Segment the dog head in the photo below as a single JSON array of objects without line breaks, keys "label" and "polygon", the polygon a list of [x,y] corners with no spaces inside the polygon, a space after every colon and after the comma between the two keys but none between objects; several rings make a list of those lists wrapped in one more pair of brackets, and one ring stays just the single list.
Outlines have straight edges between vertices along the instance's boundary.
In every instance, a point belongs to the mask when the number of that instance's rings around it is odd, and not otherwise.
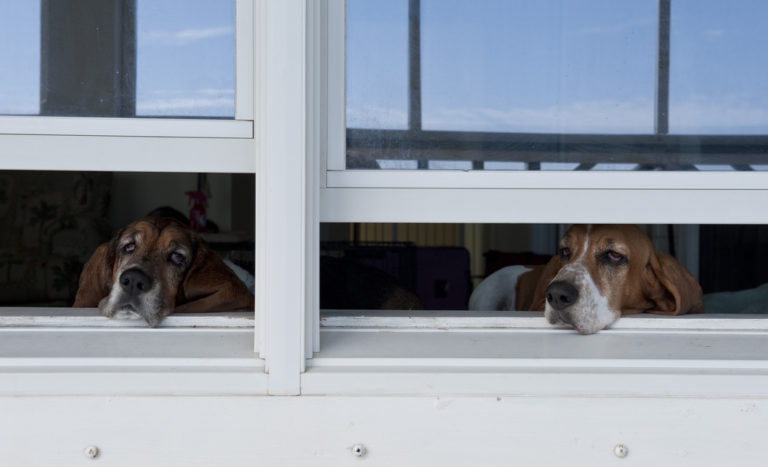
[{"label": "dog head", "polygon": [[623,314],[646,312],[675,315],[702,311],[702,290],[696,279],[671,256],[656,252],[646,234],[634,225],[573,225],[560,240],[558,252],[548,263],[537,285],[533,301],[533,309],[543,309],[550,324],[562,323],[573,327],[582,334],[594,333],[611,325]]},{"label": "dog head", "polygon": [[191,312],[222,311],[253,307],[253,296],[242,283],[215,253],[211,252],[199,236],[176,220],[162,217],[148,217],[134,222],[125,227],[110,241],[99,246],[86,264],[82,273],[74,307],[97,307],[103,316],[127,319],[144,319],[152,328],[175,310]]}]

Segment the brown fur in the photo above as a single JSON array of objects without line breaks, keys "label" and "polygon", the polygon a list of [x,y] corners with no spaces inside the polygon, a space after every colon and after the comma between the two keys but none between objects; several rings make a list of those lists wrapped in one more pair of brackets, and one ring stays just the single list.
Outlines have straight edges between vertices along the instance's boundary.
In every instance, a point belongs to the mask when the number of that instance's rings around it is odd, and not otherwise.
[{"label": "brown fur", "polygon": [[[229,311],[239,309],[253,309],[254,297],[237,277],[207,245],[198,235],[176,220],[162,217],[148,217],[136,221],[123,228],[112,240],[99,246],[84,267],[73,307],[99,307],[102,313],[111,317],[115,311],[109,305],[109,297],[121,274],[128,270],[139,270],[158,284],[157,296],[146,309],[136,310],[152,326],[158,324],[164,317],[173,312],[206,312]],[[184,265],[173,264],[171,255],[181,255],[184,259]],[[132,251],[124,251],[127,245],[131,245]]]},{"label": "brown fur", "polygon": [[[635,225],[593,225],[589,234],[589,242],[585,254],[587,269],[601,293],[608,298],[611,308],[621,310],[622,315],[646,312],[669,315],[703,312],[701,287],[693,276],[671,256],[656,251],[647,235]],[[544,310],[547,287],[567,261],[556,254],[541,271],[532,297],[517,297],[519,304],[530,303],[530,310]],[[586,225],[573,225],[560,241],[559,247],[571,249],[571,258],[579,257],[582,253],[587,232]],[[599,259],[608,249],[626,256],[627,262],[626,267],[614,268],[601,263]]]}]

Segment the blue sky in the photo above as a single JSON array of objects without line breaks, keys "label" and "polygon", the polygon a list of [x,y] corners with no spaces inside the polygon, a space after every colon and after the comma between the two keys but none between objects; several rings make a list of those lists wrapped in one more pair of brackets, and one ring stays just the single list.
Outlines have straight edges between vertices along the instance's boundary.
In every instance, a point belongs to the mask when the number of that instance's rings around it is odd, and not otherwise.
[{"label": "blue sky", "polygon": [[137,61],[137,113],[141,115],[201,115],[224,117],[234,117],[234,49],[235,45],[234,22],[234,1],[210,0],[137,0],[137,34],[138,38]]},{"label": "blue sky", "polygon": [[[210,0],[137,0],[137,115],[233,117],[234,111],[234,1]],[[22,0],[0,0],[0,113],[13,114],[34,114],[39,112],[40,34],[40,5],[38,1]]]},{"label": "blue sky", "polygon": [[768,134],[768,61],[765,56],[768,46],[768,2],[761,0],[672,0],[672,21],[678,25],[672,28],[671,35],[673,65],[670,71],[670,128],[683,132]]},{"label": "blue sky", "polygon": [[[424,129],[479,131],[621,133],[652,133],[655,81],[657,0],[480,0],[421,0],[422,113]],[[768,45],[768,2],[757,0],[672,0],[671,24],[670,129],[672,133],[722,133],[745,134],[768,133],[768,62],[759,57]],[[407,117],[407,0],[348,0],[347,73],[348,127],[406,128]]]},{"label": "blue sky", "polygon": [[36,1],[12,0],[0,0],[0,113],[19,114],[39,113],[40,51],[40,3]]}]

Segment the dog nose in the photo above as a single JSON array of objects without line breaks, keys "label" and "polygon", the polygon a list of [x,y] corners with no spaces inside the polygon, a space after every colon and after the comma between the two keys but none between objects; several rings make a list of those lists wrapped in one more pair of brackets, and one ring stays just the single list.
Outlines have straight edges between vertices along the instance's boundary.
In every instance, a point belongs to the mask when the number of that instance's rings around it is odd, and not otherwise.
[{"label": "dog nose", "polygon": [[147,274],[137,269],[130,269],[123,272],[120,277],[120,284],[123,290],[127,292],[130,295],[136,295],[144,293],[151,289],[153,281]]},{"label": "dog nose", "polygon": [[571,283],[563,281],[554,281],[546,288],[546,298],[548,303],[556,310],[562,310],[572,305],[577,301],[579,294],[577,289]]}]

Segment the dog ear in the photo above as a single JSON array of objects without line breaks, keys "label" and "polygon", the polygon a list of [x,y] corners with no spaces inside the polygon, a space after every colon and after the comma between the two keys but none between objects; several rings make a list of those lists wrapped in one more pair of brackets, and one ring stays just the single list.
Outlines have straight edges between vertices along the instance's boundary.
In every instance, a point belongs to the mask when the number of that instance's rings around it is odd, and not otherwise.
[{"label": "dog ear", "polygon": [[[562,261],[560,257],[555,254],[544,267],[538,280],[533,295],[532,300],[528,309],[532,311],[543,311],[545,308],[546,294],[546,290],[550,283],[558,273],[562,265]],[[524,301],[518,303],[516,299],[516,305],[519,303],[524,306]]]},{"label": "dog ear", "polygon": [[655,306],[653,310],[647,310],[652,313],[670,315],[677,315],[689,313],[703,313],[702,291],[701,287],[695,278],[672,256],[659,253],[651,254],[650,262],[646,267],[644,290],[645,296],[653,302]]},{"label": "dog ear", "polygon": [[201,243],[197,247],[192,264],[188,270],[179,292],[179,298],[174,312],[182,313],[232,311],[234,310],[253,309],[254,303],[254,297],[245,285],[215,252],[210,251],[206,245]]},{"label": "dog ear", "polygon": [[110,292],[113,280],[113,269],[115,258],[112,242],[107,242],[100,245],[94,252],[90,258],[86,263],[80,276],[78,289],[73,307],[83,308],[84,307],[97,307],[101,299],[107,296]]}]

